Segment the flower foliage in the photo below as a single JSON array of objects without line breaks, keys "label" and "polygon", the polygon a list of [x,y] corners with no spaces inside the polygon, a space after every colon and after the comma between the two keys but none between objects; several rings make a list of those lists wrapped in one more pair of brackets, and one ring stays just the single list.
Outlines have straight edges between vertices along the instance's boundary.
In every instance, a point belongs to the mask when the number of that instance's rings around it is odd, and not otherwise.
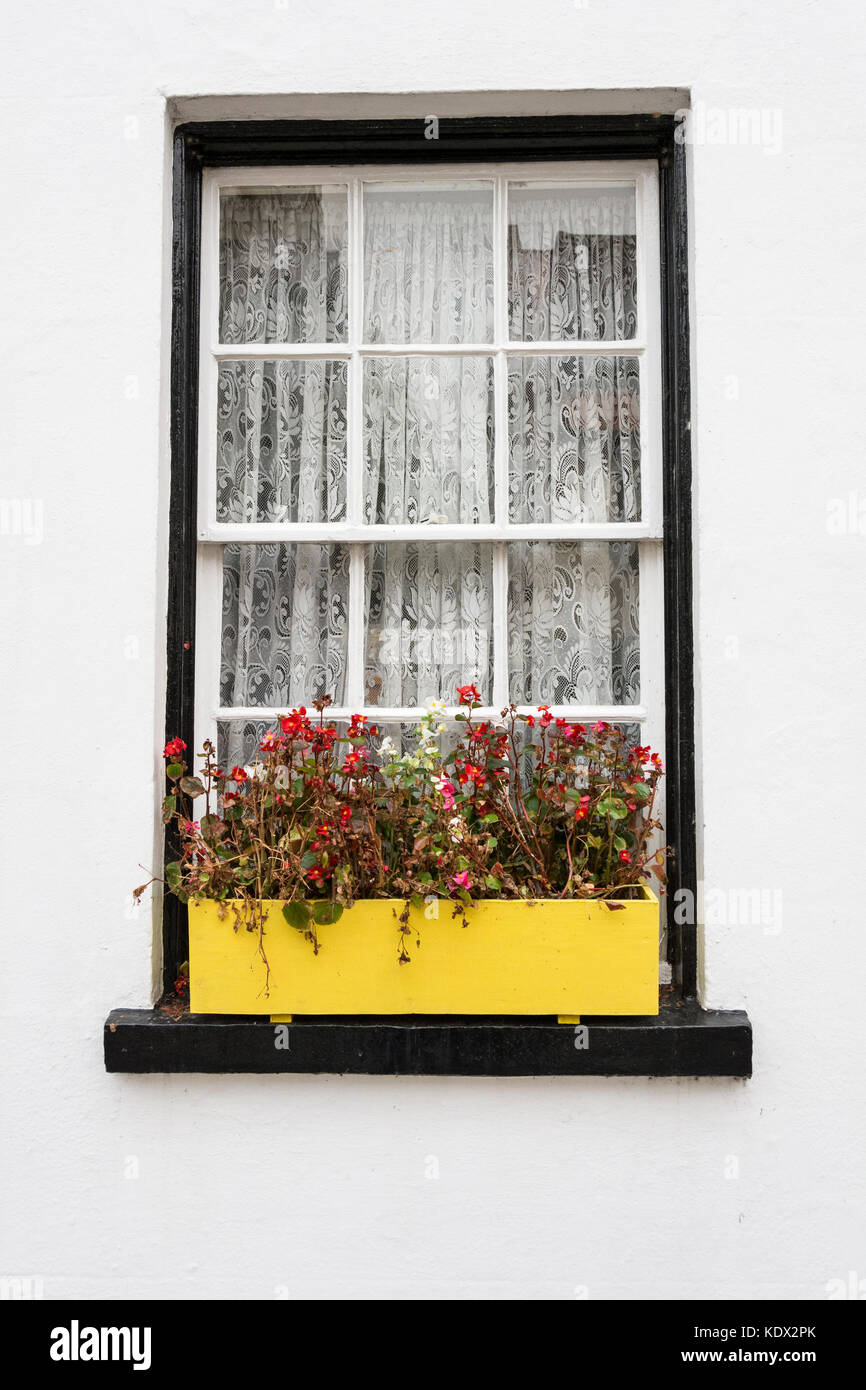
[{"label": "flower foliage", "polygon": [[480,692],[470,684],[458,688],[456,745],[444,754],[439,743],[446,731],[444,703],[432,701],[419,722],[417,746],[403,753],[361,714],[341,729],[327,718],[329,699],[290,711],[264,736],[254,765],[221,770],[212,743],[205,742],[199,775],[188,772],[182,739],[171,739],[164,751],[169,786],[162,817],[174,827],[179,858],[165,866],[166,883],[180,898],[201,897],[252,904],[278,899],[289,922],[316,941],[315,926],[333,921],[358,898],[402,898],[419,906],[443,898],[462,914],[479,898],[615,898],[654,874],[663,883],[664,849],[651,849],[652,834],[661,828],[653,813],[662,762],[648,746],[629,747],[623,730],[600,721],[589,728],[554,715],[545,705],[526,716],[509,707],[495,723],[479,719]]}]

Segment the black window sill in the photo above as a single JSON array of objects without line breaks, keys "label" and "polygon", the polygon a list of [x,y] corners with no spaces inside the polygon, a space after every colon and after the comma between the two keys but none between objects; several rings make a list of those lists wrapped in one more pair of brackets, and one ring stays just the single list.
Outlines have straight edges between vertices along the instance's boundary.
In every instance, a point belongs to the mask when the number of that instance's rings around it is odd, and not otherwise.
[{"label": "black window sill", "polygon": [[664,1003],[659,1016],[582,1018],[580,1032],[551,1018],[298,1018],[282,1026],[261,1018],[191,1014],[162,1010],[113,1010],[104,1025],[105,1070],[124,1073],[330,1073],[497,1076],[575,1075],[615,1075],[749,1077],[752,1069],[752,1030],[745,1011],[705,1011],[693,1000]]}]

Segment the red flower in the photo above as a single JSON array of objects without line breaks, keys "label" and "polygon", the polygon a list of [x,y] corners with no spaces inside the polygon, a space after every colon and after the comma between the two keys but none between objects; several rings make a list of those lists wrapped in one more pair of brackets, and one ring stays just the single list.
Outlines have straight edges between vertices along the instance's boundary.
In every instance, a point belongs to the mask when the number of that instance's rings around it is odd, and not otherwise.
[{"label": "red flower", "polygon": [[245,770],[241,767],[236,765],[232,768],[231,775],[231,780],[237,784],[242,784],[248,780],[248,776]]},{"label": "red flower", "polygon": [[630,864],[632,861],[631,856],[629,852],[624,850],[619,853],[620,861],[626,864]]},{"label": "red flower", "polygon": [[477,688],[474,684],[468,684],[456,688],[460,704],[470,706],[480,704],[481,700],[481,695]]},{"label": "red flower", "polygon": [[302,706],[280,719],[281,730],[290,738],[296,738],[306,734],[310,729],[310,723],[306,716],[306,707]]},{"label": "red flower", "polygon": [[178,737],[176,737],[170,741],[166,745],[163,752],[164,759],[174,759],[180,756],[187,747],[186,743]]},{"label": "red flower", "polygon": [[541,716],[540,723],[543,728],[546,728],[554,721],[548,705],[539,705],[538,709]]}]

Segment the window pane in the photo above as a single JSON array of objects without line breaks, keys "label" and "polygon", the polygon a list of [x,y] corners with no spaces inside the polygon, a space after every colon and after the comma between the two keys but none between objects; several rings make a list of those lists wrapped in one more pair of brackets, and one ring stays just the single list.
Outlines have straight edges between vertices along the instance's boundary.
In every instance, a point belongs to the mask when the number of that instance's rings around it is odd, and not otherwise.
[{"label": "window pane", "polygon": [[492,547],[470,543],[406,544],[374,546],[368,561],[365,702],[389,708],[421,705],[432,696],[453,705],[458,684],[475,682],[485,699],[492,698]]},{"label": "window pane", "polygon": [[573,356],[569,357],[526,356],[509,359],[509,512],[512,523],[640,521],[640,493],[639,361],[632,357]]},{"label": "window pane", "polygon": [[541,188],[511,184],[508,199],[509,318],[511,338],[522,341],[615,340],[637,336],[636,272],[636,225],[634,189]]},{"label": "window pane", "polygon": [[265,734],[273,725],[273,721],[234,721],[220,721],[217,730],[217,762],[224,771],[230,771],[234,766],[249,767],[255,763]]},{"label": "window pane", "polygon": [[329,693],[337,703],[343,698],[346,668],[349,567],[348,547],[311,544],[250,545],[225,546],[223,553],[223,589],[221,705],[234,707],[310,705],[313,700]]},{"label": "window pane", "polygon": [[494,414],[493,359],[476,357],[372,358],[364,362],[364,390],[365,520],[378,523],[485,522],[492,520]]},{"label": "window pane", "polygon": [[640,699],[639,638],[639,585],[638,546],[632,542],[529,542],[509,546],[508,614],[510,699],[519,704],[632,704]]},{"label": "window pane", "polygon": [[402,189],[398,186],[387,190],[366,189],[364,196],[364,276],[365,340],[374,343],[445,343],[486,342],[492,339],[493,314],[492,185],[478,188],[439,190]]},{"label": "window pane", "polygon": [[321,186],[222,194],[220,205],[220,341],[231,344],[279,342],[296,343],[344,342],[347,334],[347,189]]},{"label": "window pane", "polygon": [[221,522],[317,522],[345,520],[346,503],[347,433],[347,363],[339,361],[222,362],[219,369],[217,416],[217,519]]}]

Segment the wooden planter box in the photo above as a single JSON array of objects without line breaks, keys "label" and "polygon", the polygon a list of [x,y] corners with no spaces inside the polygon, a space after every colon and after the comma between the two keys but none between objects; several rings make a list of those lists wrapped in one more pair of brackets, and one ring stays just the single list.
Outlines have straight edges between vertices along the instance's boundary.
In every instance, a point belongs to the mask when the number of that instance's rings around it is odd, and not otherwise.
[{"label": "wooden planter box", "polygon": [[410,964],[397,962],[400,900],[362,900],[334,924],[317,927],[320,951],[284,920],[281,902],[265,902],[264,944],[270,965],[269,993],[264,993],[265,969],[258,952],[257,933],[235,928],[234,911],[220,918],[220,904],[206,900],[189,903],[190,1009],[196,1014],[321,1015],[559,1015],[657,1015],[659,903],[652,891],[643,886],[640,898],[612,905],[596,900],[483,901],[467,911],[468,927],[452,917],[449,905],[440,902],[438,919],[428,921],[423,910],[412,909],[406,943]]}]

